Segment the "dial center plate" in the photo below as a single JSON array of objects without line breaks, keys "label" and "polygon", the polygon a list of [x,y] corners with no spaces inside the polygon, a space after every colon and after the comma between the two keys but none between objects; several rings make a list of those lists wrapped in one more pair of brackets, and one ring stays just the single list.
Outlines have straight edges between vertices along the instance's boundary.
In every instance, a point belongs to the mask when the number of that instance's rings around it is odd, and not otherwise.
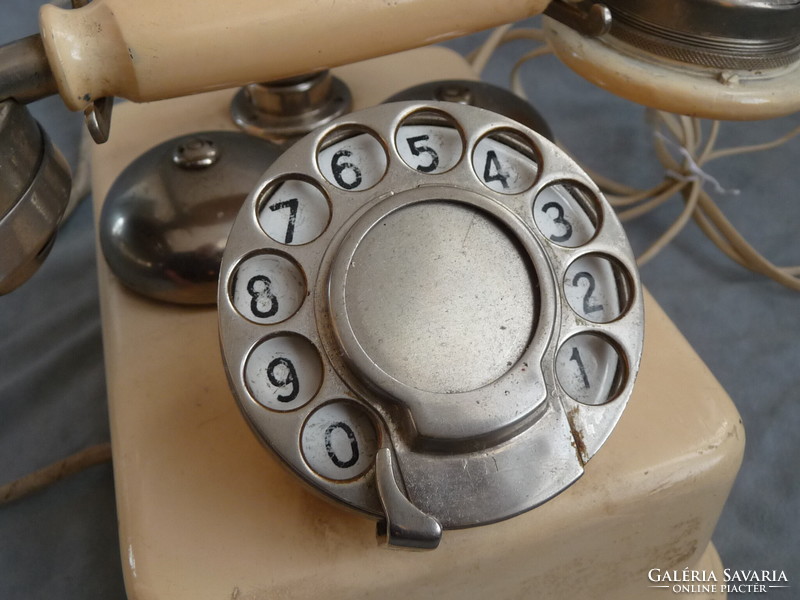
[{"label": "dial center plate", "polygon": [[345,295],[348,320],[358,343],[379,368],[402,384],[421,390],[436,393],[456,393],[474,390],[495,381],[514,365],[528,346],[537,318],[536,277],[527,255],[504,226],[484,211],[459,202],[432,200],[404,206],[385,216],[370,229],[359,243],[348,268]]}]

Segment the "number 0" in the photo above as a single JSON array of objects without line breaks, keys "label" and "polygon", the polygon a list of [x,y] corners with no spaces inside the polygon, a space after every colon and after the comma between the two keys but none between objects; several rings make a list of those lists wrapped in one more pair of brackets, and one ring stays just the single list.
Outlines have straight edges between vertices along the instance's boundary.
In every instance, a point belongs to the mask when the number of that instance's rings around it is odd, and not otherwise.
[{"label": "number 0", "polygon": [[[325,447],[328,455],[332,462],[338,467],[344,469],[351,467],[356,464],[359,458],[359,452],[358,445],[355,434],[352,429],[347,423],[341,422],[336,422],[328,426],[325,432],[324,439]],[[346,434],[347,438],[350,442],[351,452],[351,457],[345,461],[338,456],[333,448],[332,435],[336,429],[340,429]]]}]

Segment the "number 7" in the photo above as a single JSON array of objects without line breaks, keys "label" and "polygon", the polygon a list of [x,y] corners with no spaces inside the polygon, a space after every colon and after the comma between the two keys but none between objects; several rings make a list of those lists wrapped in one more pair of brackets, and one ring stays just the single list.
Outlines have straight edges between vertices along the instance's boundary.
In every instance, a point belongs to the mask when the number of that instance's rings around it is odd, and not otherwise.
[{"label": "number 7", "polygon": [[285,208],[289,208],[290,212],[287,227],[284,243],[288,244],[292,244],[295,229],[296,219],[299,204],[297,198],[290,199],[277,202],[269,206],[271,211],[276,211]]}]

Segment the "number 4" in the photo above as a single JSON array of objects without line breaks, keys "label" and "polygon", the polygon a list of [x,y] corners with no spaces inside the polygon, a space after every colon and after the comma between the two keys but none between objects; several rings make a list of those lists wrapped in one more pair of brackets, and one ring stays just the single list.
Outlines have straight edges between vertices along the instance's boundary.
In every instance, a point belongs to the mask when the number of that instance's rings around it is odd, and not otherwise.
[{"label": "number 4", "polygon": [[[486,154],[486,160],[484,169],[483,178],[486,183],[499,180],[504,190],[509,188],[508,182],[509,174],[502,171],[500,162],[495,151],[490,149]],[[492,167],[494,167],[494,173],[492,173]]]}]

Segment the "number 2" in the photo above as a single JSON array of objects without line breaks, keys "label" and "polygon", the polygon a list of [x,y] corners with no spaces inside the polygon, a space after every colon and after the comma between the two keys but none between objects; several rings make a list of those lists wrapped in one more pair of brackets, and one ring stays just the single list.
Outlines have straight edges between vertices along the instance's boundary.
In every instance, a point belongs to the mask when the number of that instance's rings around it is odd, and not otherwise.
[{"label": "number 2", "polygon": [[589,273],[585,271],[581,271],[574,276],[572,283],[576,287],[581,279],[585,279],[588,283],[587,290],[583,298],[583,310],[586,314],[603,310],[603,304],[591,304],[591,298],[596,286],[594,277]]}]

